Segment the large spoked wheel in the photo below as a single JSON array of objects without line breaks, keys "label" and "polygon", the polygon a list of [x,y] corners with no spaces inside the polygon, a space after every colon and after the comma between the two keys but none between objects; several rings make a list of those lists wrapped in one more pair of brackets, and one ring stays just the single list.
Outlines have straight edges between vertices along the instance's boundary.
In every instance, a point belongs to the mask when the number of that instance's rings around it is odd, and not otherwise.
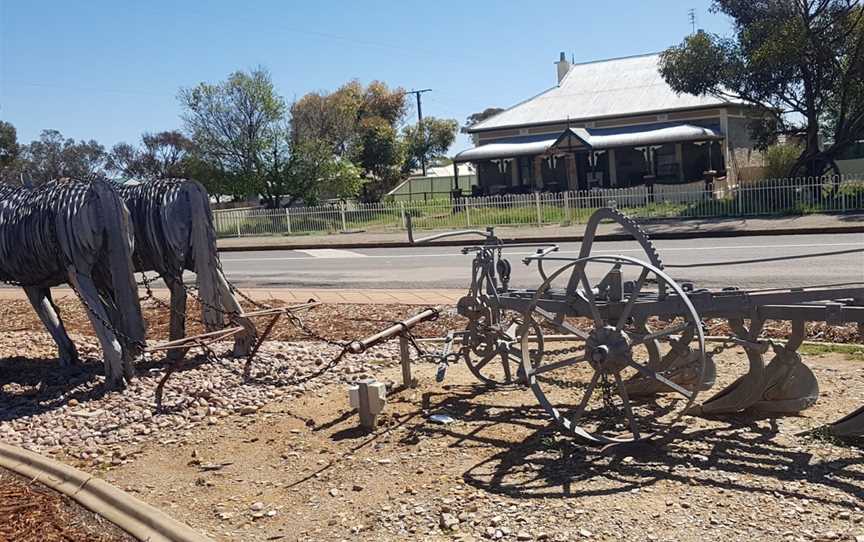
[{"label": "large spoked wheel", "polygon": [[[547,341],[540,365],[534,365],[532,357],[523,354],[524,369],[530,387],[540,403],[563,431],[590,443],[604,444],[634,442],[658,437],[674,426],[693,403],[698,390],[687,389],[673,381],[674,375],[654,370],[649,366],[658,353],[681,347],[681,341],[687,341],[694,354],[688,369],[701,377],[705,365],[704,338],[698,315],[681,287],[657,267],[637,259],[624,256],[589,256],[570,263],[552,273],[536,292],[524,314],[525,321],[546,319],[540,327],[551,326],[565,334],[563,344]],[[653,325],[654,331],[645,326],[647,315],[639,308],[640,302],[656,303],[660,299],[677,299],[680,311],[672,320]],[[633,398],[628,393],[628,383],[644,379],[663,388],[664,392],[655,396]],[[535,331],[525,326],[521,333],[523,351],[529,351]],[[571,308],[569,317],[562,318],[560,310],[549,320],[550,311],[545,307],[559,307],[562,300]]]},{"label": "large spoked wheel", "polygon": [[532,361],[532,366],[540,366],[543,353],[543,335],[536,322],[531,321],[525,326],[522,314],[516,311],[487,308],[477,313],[476,317],[471,319],[465,332],[462,353],[468,368],[477,379],[490,386],[505,386],[526,385],[527,381],[522,366],[521,331],[527,328],[534,339],[527,349]]}]

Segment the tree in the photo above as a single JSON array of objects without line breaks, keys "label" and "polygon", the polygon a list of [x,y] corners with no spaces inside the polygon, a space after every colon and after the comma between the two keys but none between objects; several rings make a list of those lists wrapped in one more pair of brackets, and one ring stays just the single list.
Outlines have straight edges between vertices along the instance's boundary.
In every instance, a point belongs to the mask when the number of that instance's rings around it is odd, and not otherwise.
[{"label": "tree", "polygon": [[224,169],[220,163],[208,160],[196,152],[190,152],[185,158],[183,164],[185,172],[184,177],[198,181],[206,188],[210,196],[214,197],[217,203],[226,195],[232,195],[232,187],[237,186],[239,183],[232,178],[232,174]]},{"label": "tree", "polygon": [[20,147],[17,167],[22,175],[30,181],[37,185],[58,179],[67,178],[87,180],[106,177],[104,169],[107,156],[104,147],[94,140],[76,142],[70,138],[65,138],[58,130],[43,130],[39,139]]},{"label": "tree", "polygon": [[398,135],[407,110],[405,91],[401,88],[391,88],[383,82],[375,81],[366,86],[355,80],[347,83],[332,93],[315,92],[305,95],[291,107],[292,119],[292,141],[297,142],[320,141],[327,145],[334,156],[349,161],[359,168],[364,179],[368,181],[364,186],[363,197],[368,200],[378,197],[387,187],[395,184],[400,178],[405,155],[405,144]]},{"label": "tree", "polygon": [[467,117],[464,128],[468,128],[504,111],[506,109],[495,107],[490,107],[485,109],[481,112],[475,113]]},{"label": "tree", "polygon": [[[753,131],[762,137],[763,147],[778,132],[803,136],[804,147],[790,174],[820,175],[830,167],[837,171],[835,158],[864,134],[864,10],[856,0],[714,0],[712,9],[730,17],[734,23],[735,38],[727,39],[701,32],[688,36],[681,45],[669,48],[661,55],[660,70],[665,80],[678,92],[700,95],[707,94],[741,100],[753,106],[760,114]],[[820,131],[831,141],[824,149],[820,149]]]},{"label": "tree", "polygon": [[403,172],[407,173],[417,168],[425,159],[425,163],[430,164],[443,157],[455,140],[456,133],[458,129],[458,121],[451,119],[439,119],[432,117],[425,117],[421,123],[404,128],[404,138],[407,144],[406,157],[403,166]]},{"label": "tree", "polygon": [[286,109],[283,99],[276,92],[269,73],[261,67],[248,73],[239,71],[230,75],[227,80],[215,84],[201,83],[194,88],[180,90],[179,100],[183,109],[182,117],[187,132],[204,159],[212,161],[228,174],[226,178],[231,180],[230,193],[237,197],[264,192],[267,173],[265,164],[267,160],[265,155],[271,150],[284,127]]},{"label": "tree", "polygon": [[154,133],[146,133],[142,135],[140,147],[136,148],[126,143],[119,143],[112,148],[107,160],[106,169],[127,179],[136,179],[149,180],[165,178],[177,178],[190,177],[187,171],[186,162],[188,157],[195,149],[193,142],[177,130]]},{"label": "tree", "polygon": [[15,128],[10,122],[0,121],[0,171],[12,165],[19,153],[19,147],[17,141],[17,133]]},{"label": "tree", "polygon": [[323,199],[338,198],[342,199],[357,196],[363,183],[359,169],[349,161],[334,156],[327,144],[321,141],[309,140],[292,143],[289,150],[290,154],[281,171],[280,180],[284,185],[283,192],[288,196],[287,207],[298,201],[302,201],[309,206],[317,204]]},{"label": "tree", "polygon": [[498,114],[506,110],[504,108],[494,107],[489,107],[480,112],[474,113],[467,117],[465,123],[464,128],[469,128]]}]

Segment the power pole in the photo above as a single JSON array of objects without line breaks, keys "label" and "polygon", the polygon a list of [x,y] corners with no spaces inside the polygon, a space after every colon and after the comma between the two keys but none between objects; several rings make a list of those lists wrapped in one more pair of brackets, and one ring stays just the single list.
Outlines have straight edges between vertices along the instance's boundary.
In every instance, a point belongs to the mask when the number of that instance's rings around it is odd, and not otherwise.
[{"label": "power pole", "polygon": [[696,33],[696,14],[695,9],[691,8],[688,12],[689,20],[691,24],[692,31],[692,35]]},{"label": "power pole", "polygon": [[[423,139],[424,146],[425,148],[426,138],[425,130],[422,124],[423,119],[421,97],[422,93],[429,92],[433,89],[421,89],[417,90],[406,91],[405,94],[413,94],[416,96],[418,117],[418,129]],[[423,177],[425,177],[427,172],[425,154],[421,154],[421,164]]]}]

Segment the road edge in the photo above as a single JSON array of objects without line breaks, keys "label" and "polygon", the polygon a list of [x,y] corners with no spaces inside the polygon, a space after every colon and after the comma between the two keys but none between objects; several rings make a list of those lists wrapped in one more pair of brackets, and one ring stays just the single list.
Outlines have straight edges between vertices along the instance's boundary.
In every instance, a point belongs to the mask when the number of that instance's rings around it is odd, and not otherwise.
[{"label": "road edge", "polygon": [[[651,240],[672,240],[714,238],[753,237],[791,235],[814,235],[864,233],[864,226],[835,226],[818,228],[783,228],[756,230],[710,230],[659,232],[648,232]],[[285,243],[260,245],[218,246],[218,252],[281,251],[285,250],[403,248],[415,246],[407,241],[386,241],[331,243]],[[551,243],[582,242],[584,235],[567,235],[565,236],[543,236],[533,237],[501,236],[503,244],[526,243]],[[453,239],[428,243],[418,246],[463,246],[474,245],[478,243],[476,239]],[[595,236],[594,241],[630,241],[633,237],[625,233],[599,234]]]},{"label": "road edge", "polygon": [[73,499],[81,505],[104,518],[138,539],[150,542],[215,542],[185,524],[175,520],[163,512],[104,481],[71,466],[19,447],[0,442],[0,466],[27,478],[38,482]]}]

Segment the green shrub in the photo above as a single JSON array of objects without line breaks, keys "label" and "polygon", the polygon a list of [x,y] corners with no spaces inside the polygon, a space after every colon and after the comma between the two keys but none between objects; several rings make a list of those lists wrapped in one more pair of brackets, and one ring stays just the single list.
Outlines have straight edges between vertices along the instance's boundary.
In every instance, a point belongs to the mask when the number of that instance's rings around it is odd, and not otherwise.
[{"label": "green shrub", "polygon": [[799,145],[788,143],[771,145],[765,152],[765,169],[764,174],[766,178],[772,179],[789,177],[792,169],[804,149]]}]

